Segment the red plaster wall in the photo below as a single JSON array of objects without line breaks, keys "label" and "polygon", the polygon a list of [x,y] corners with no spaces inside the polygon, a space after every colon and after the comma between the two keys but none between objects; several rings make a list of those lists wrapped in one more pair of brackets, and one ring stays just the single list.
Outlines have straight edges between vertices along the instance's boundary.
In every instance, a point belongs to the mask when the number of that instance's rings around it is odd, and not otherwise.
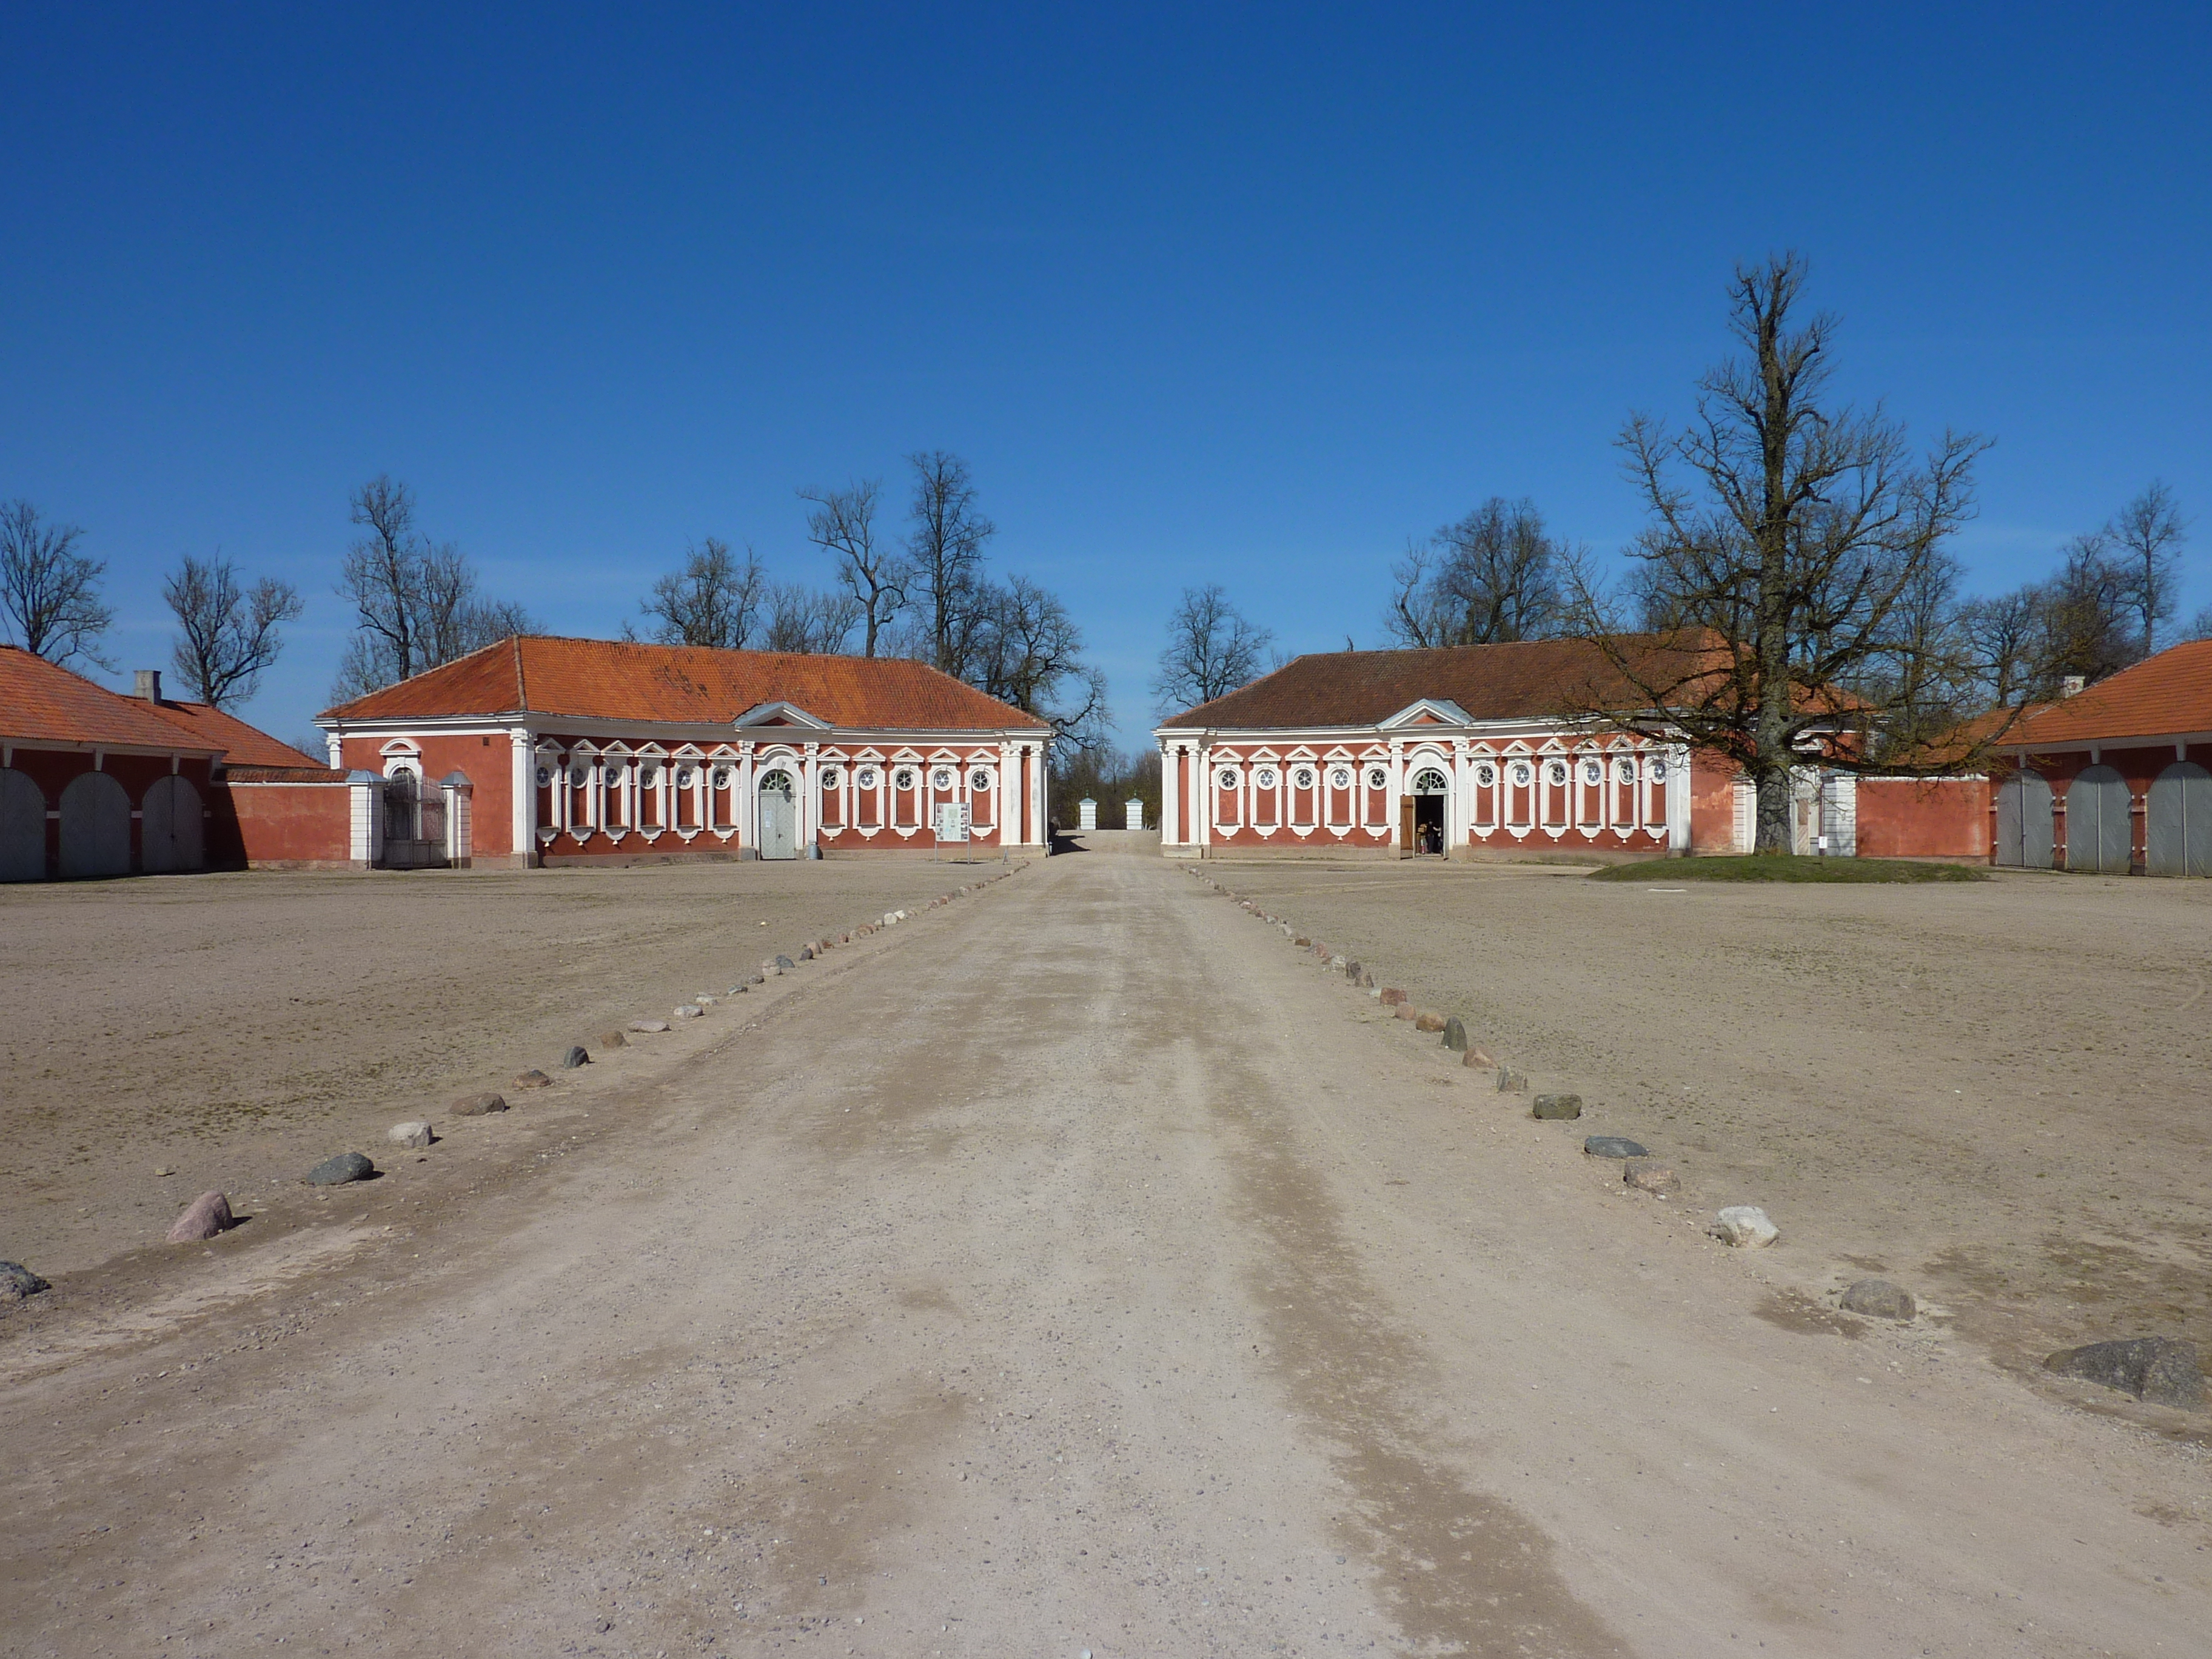
[{"label": "red plaster wall", "polygon": [[[458,770],[471,783],[471,857],[500,857],[512,855],[513,749],[504,732],[453,736],[410,736],[420,747],[419,763],[425,787],[439,783]],[[384,775],[387,759],[382,748],[388,737],[349,737],[343,742],[343,767]]]},{"label": "red plaster wall", "polygon": [[1859,856],[1875,858],[1948,857],[1986,860],[1991,854],[1991,787],[1987,778],[1923,780],[1862,777],[1856,785],[1856,850]]},{"label": "red plaster wall", "polygon": [[226,785],[216,819],[223,827],[228,863],[250,866],[348,866],[350,862],[350,818],[352,788],[343,783],[275,783]]},{"label": "red plaster wall", "polygon": [[[2144,817],[2150,786],[2160,772],[2183,757],[2172,742],[2136,748],[2104,747],[2094,762],[2087,750],[2028,757],[2027,765],[2050,782],[2054,798],[2054,866],[2063,870],[2066,861],[2066,793],[2074,778],[2094,764],[2110,765],[2124,777],[2132,798],[2131,824],[2133,860],[2140,866],[2147,857],[2147,828]],[[2185,757],[2212,769],[2212,744],[2190,744]],[[1994,848],[1994,816],[1985,827],[1982,845],[1985,855]],[[2002,781],[2001,774],[1991,787]]]},{"label": "red plaster wall", "polygon": [[1724,854],[1735,851],[1735,781],[1741,775],[1738,768],[1704,751],[1692,752],[1690,778],[1690,843],[1693,853]]}]

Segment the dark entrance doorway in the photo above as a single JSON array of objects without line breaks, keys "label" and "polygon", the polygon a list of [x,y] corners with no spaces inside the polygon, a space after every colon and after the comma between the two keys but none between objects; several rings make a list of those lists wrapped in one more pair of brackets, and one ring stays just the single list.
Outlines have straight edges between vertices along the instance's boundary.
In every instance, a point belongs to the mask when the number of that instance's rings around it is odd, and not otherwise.
[{"label": "dark entrance doorway", "polygon": [[1442,772],[1426,769],[1415,776],[1412,798],[1413,828],[1413,848],[1417,855],[1443,856],[1447,846],[1446,800],[1448,784]]}]

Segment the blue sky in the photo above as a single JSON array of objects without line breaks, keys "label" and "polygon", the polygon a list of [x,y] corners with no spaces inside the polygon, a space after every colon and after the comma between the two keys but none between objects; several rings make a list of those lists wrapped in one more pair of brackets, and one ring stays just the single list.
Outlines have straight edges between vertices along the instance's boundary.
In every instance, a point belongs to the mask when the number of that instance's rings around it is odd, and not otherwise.
[{"label": "blue sky", "polygon": [[380,471],[412,483],[426,524],[559,632],[611,635],[694,538],[751,543],[780,578],[824,580],[794,489],[899,471],[906,452],[942,447],[966,457],[1000,531],[993,559],[1062,593],[1109,674],[1124,742],[1141,741],[1164,617],[1183,586],[1217,580],[1289,650],[1378,644],[1388,567],[1406,541],[1496,494],[1532,495],[1559,530],[1608,553],[1640,522],[1610,441],[1631,409],[1680,414],[1698,373],[1724,349],[1723,287],[1733,262],[1794,246],[1813,260],[1815,300],[1840,314],[1839,386],[1930,435],[1948,424],[1991,434],[1978,520],[1958,545],[1980,588],[2021,581],[2157,476],[2198,521],[2185,568],[2184,615],[2212,602],[2212,13],[2202,7],[1273,8],[1192,4],[1153,8],[9,8],[1,14],[0,492],[84,526],[120,617],[108,645],[121,670],[167,659],[161,574],[191,551],[296,581],[309,609],[247,716],[290,736],[321,706],[349,620],[334,591],[349,490]]}]

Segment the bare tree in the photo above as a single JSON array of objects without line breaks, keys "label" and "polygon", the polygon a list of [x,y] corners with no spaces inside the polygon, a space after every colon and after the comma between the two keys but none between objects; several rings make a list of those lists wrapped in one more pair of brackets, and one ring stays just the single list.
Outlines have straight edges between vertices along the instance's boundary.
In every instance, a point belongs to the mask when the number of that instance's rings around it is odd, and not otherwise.
[{"label": "bare tree", "polygon": [[[1620,440],[1628,471],[1653,516],[1634,548],[1648,617],[1656,611],[1682,649],[1652,650],[1648,636],[1633,639],[1583,572],[1571,578],[1577,628],[1598,645],[1643,718],[1662,716],[1694,747],[1725,757],[1749,774],[1757,793],[1755,845],[1760,851],[1789,851],[1792,769],[1812,753],[1844,769],[1937,769],[1959,763],[1958,689],[1972,665],[1931,655],[1914,635],[1911,599],[1972,507],[1972,465],[1987,444],[1977,435],[1948,433],[1916,464],[1900,428],[1881,416],[1821,404],[1834,320],[1822,314],[1793,324],[1807,270],[1796,255],[1738,269],[1730,287],[1732,331],[1748,353],[1707,372],[1695,419],[1678,434],[1642,414],[1631,417]],[[1880,733],[1878,745],[1833,739],[1843,727]],[[1960,642],[1956,630],[1944,630],[1941,650]]]},{"label": "bare tree", "polygon": [[1439,528],[1425,543],[1409,544],[1406,557],[1392,570],[1396,590],[1384,626],[1400,644],[1419,647],[1507,642],[1546,636],[1555,630],[1562,617],[1560,572],[1571,551],[1549,534],[1533,501],[1493,497],[1460,520]]},{"label": "bare tree", "polygon": [[59,665],[79,659],[104,668],[112,665],[98,651],[98,640],[112,621],[113,611],[100,601],[98,587],[106,566],[76,551],[83,532],[80,527],[46,521],[29,501],[17,500],[0,507],[0,609],[4,609],[11,633],[24,649]]},{"label": "bare tree", "polygon": [[291,584],[265,576],[248,589],[240,588],[233,562],[218,557],[204,562],[188,555],[164,583],[164,599],[178,619],[179,630],[173,643],[173,663],[180,678],[199,700],[221,709],[252,698],[263,672],[275,662],[282,648],[280,625],[300,617],[305,607]]},{"label": "bare tree", "polygon": [[413,497],[406,485],[382,475],[355,492],[350,520],[366,532],[349,548],[337,591],[355,605],[357,629],[343,653],[331,696],[344,702],[447,662],[509,635],[537,632],[538,624],[518,603],[488,600],[479,594],[475,573],[466,558],[452,544],[433,544],[416,527]]},{"label": "bare tree", "polygon": [[863,655],[876,657],[890,625],[905,605],[908,575],[904,562],[890,551],[876,546],[874,521],[879,501],[880,481],[856,481],[842,490],[799,490],[800,498],[814,504],[808,515],[808,538],[836,558],[838,578],[858,604],[863,635]]},{"label": "bare tree", "polygon": [[1005,584],[986,584],[977,611],[979,624],[971,647],[975,683],[988,694],[1050,723],[1060,738],[1080,750],[1103,743],[1109,716],[1103,672],[1082,661],[1083,636],[1061,599],[1018,574]]},{"label": "bare tree", "polygon": [[1219,583],[1185,589],[1170,620],[1168,643],[1161,653],[1152,687],[1165,714],[1212,701],[1249,682],[1261,672],[1263,653],[1273,640],[1272,632],[1249,621],[1231,605]]},{"label": "bare tree", "polygon": [[772,587],[768,595],[769,618],[763,647],[769,651],[807,654],[833,654],[845,651],[861,616],[861,603],[854,595],[844,591],[817,591],[793,583]]},{"label": "bare tree", "polygon": [[2032,590],[2041,619],[2041,694],[2049,695],[2058,679],[2076,676],[2093,683],[2141,659],[2140,613],[2136,608],[2136,574],[2126,556],[2115,557],[2107,530],[2075,537],[2063,550],[2060,568],[2051,579]]},{"label": "bare tree", "polygon": [[2191,641],[2212,640],[2212,605],[2208,605],[2201,609],[2191,620],[2185,638]]},{"label": "bare tree", "polygon": [[980,572],[983,548],[997,528],[978,508],[976,493],[965,462],[945,451],[930,451],[908,457],[915,478],[905,555],[914,596],[920,605],[930,660],[942,671],[966,678],[965,647],[982,598]]},{"label": "bare tree", "polygon": [[2176,609],[2179,549],[2185,540],[2186,526],[2168,486],[2155,479],[2118,514],[2105,531],[2117,557],[2125,562],[2131,589],[2130,602],[2139,618],[2142,654],[2147,657],[2155,651],[2155,625],[2172,617]]},{"label": "bare tree", "polygon": [[1963,634],[1974,680],[1986,706],[2010,706],[2040,694],[2049,677],[2041,592],[2032,584],[2006,593],[1968,600],[1960,606],[1956,620]]},{"label": "bare tree", "polygon": [[741,650],[755,642],[768,594],[767,580],[756,554],[749,548],[740,564],[726,542],[711,536],[688,550],[684,568],[659,578],[641,609],[653,621],[652,637],[656,642]]}]

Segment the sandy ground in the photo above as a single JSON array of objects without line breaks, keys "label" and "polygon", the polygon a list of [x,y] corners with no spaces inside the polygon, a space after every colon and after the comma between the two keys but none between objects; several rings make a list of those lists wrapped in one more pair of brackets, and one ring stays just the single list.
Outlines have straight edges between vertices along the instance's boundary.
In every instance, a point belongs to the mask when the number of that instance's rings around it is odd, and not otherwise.
[{"label": "sandy ground", "polygon": [[[1364,866],[1210,866],[1208,873],[1356,956],[1423,1003],[1463,1014],[1474,1040],[1545,1087],[1583,1093],[1590,1131],[1635,1138],[1679,1170],[1691,1208],[1758,1203],[1789,1236],[1770,1261],[1789,1286],[1817,1304],[1855,1278],[1882,1273],[1944,1307],[1952,1328],[2026,1376],[2053,1349],[2121,1335],[2188,1336],[2212,1352],[2212,884],[2009,874],[1984,884],[1894,887],[1669,883],[1663,864],[1643,884],[1592,883],[1569,871],[1424,862]],[[2203,1434],[2208,1420],[2136,1413],[2176,1432]],[[1774,1316],[1820,1320],[1797,1305]]]},{"label": "sandy ground", "polygon": [[435,1118],[458,1096],[504,1087],[525,1067],[555,1073],[566,1048],[637,1017],[663,1018],[695,993],[726,991],[763,959],[830,930],[843,931],[1006,866],[827,860],[506,873],[227,874],[0,889],[0,1260],[36,1256],[49,1278],[161,1238],[180,1206],[210,1187],[256,1201],[335,1152],[374,1148],[393,1121]]},{"label": "sandy ground", "polygon": [[[1631,1195],[1577,1151],[1585,1125],[1540,1124],[1164,860],[1060,858],[829,957],[503,1118],[477,1121],[373,1184],[283,1201],[214,1244],[136,1252],[70,1274],[0,1324],[0,1615],[13,1652],[210,1655],[267,1649],[392,1654],[2193,1654],[2212,1610],[2212,1535],[2201,1448],[2024,1384],[1941,1313],[1905,1329],[1763,1318],[1804,1273],[1798,1224],[1773,1251],[1746,1256],[1703,1238],[1686,1207]],[[1540,911],[1577,901],[1524,877],[1538,926],[1581,913],[1630,964],[1669,925],[1649,910]],[[1486,971],[1516,972],[1516,951],[1493,941]]]}]

